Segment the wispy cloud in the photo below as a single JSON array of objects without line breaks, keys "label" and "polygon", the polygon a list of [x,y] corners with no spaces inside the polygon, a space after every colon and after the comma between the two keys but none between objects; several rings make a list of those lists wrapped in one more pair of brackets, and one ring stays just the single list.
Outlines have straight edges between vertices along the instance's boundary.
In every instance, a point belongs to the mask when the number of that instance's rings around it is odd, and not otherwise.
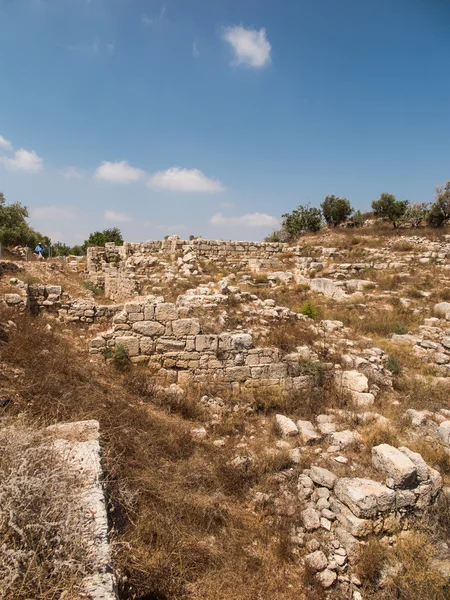
[{"label": "wispy cloud", "polygon": [[233,63],[239,65],[246,65],[255,68],[261,68],[271,63],[271,45],[267,39],[266,31],[263,27],[259,30],[251,29],[247,29],[241,26],[233,26],[225,29],[223,35],[223,39],[231,45],[235,55]]},{"label": "wispy cloud", "polygon": [[65,46],[67,50],[75,54],[78,54],[84,56],[93,56],[110,55],[114,53],[115,47],[115,41],[107,43],[103,42],[98,38],[93,39],[95,40],[89,41],[84,40],[77,42],[73,44],[68,44]]},{"label": "wispy cloud", "polygon": [[144,25],[148,26],[152,26],[160,23],[164,18],[166,14],[166,6],[164,3],[161,7],[159,14],[155,16],[148,16],[147,14],[143,14],[141,17],[141,21]]},{"label": "wispy cloud", "polygon": [[51,219],[64,220],[69,220],[74,217],[74,213],[72,208],[68,207],[53,205],[48,205],[50,206],[35,207],[31,209],[30,213],[32,218],[36,220],[41,220],[46,221]]},{"label": "wispy cloud", "polygon": [[4,150],[10,151],[14,148],[13,147],[10,141],[5,139],[4,137],[0,135],[0,148]]},{"label": "wispy cloud", "polygon": [[197,169],[183,169],[178,167],[174,167],[166,170],[157,172],[148,180],[147,185],[152,188],[176,192],[205,192],[214,193],[224,191],[224,187],[221,182],[215,179],[209,178]]},{"label": "wispy cloud", "polygon": [[64,178],[69,179],[81,179],[85,175],[85,171],[84,170],[74,166],[70,166],[60,171],[60,173]]},{"label": "wispy cloud", "polygon": [[119,161],[115,162],[107,161],[103,161],[101,165],[94,171],[94,179],[116,183],[130,183],[139,181],[143,179],[146,173],[141,169],[133,167],[126,161]]},{"label": "wispy cloud", "polygon": [[125,213],[117,212],[113,210],[106,210],[104,214],[105,219],[109,221],[116,222],[130,222],[133,220],[131,216]]},{"label": "wispy cloud", "polygon": [[33,173],[37,173],[43,169],[43,158],[39,157],[33,149],[33,151],[29,151],[23,148],[21,148],[14,152],[14,158],[6,157],[0,157],[0,163],[4,164],[5,168],[10,171],[17,172],[19,171]]},{"label": "wispy cloud", "polygon": [[263,213],[256,212],[242,215],[243,216],[224,216],[222,213],[218,213],[210,218],[210,223],[214,225],[227,226],[239,226],[251,228],[262,227],[271,227],[278,226],[279,222],[276,217]]}]

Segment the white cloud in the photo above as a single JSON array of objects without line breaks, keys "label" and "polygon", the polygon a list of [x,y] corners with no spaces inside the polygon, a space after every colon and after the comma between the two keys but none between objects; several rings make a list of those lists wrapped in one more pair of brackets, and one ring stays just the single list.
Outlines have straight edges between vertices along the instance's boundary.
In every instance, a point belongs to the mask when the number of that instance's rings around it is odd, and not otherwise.
[{"label": "white cloud", "polygon": [[219,180],[209,178],[197,169],[183,169],[176,166],[165,171],[160,171],[151,176],[147,183],[149,187],[177,192],[207,192],[211,193],[220,192],[225,189]]},{"label": "white cloud", "polygon": [[118,222],[128,222],[132,221],[132,217],[124,213],[117,212],[113,210],[106,210],[104,214],[105,219],[109,221]]},{"label": "white cloud", "polygon": [[166,6],[164,5],[163,4],[158,15],[154,17],[149,17],[148,15],[144,14],[142,15],[141,20],[141,21],[144,25],[149,26],[155,25],[159,23],[164,19],[166,12]]},{"label": "white cloud", "polygon": [[195,40],[193,43],[193,55],[195,58],[199,57],[200,53],[197,47],[197,44]]},{"label": "white cloud", "polygon": [[141,169],[130,166],[127,161],[116,161],[118,162],[103,161],[101,165],[95,170],[94,177],[99,180],[117,183],[129,183],[136,182],[144,178],[145,172]]},{"label": "white cloud", "polygon": [[0,162],[4,164],[7,169],[11,171],[21,171],[33,173],[39,172],[43,167],[43,159],[37,155],[35,151],[28,151],[23,148],[21,148],[14,152],[14,158],[0,157]]},{"label": "white cloud", "polygon": [[278,219],[265,213],[260,213],[251,213],[240,216],[232,216],[228,217],[223,215],[222,213],[218,213],[210,218],[210,223],[214,225],[239,226],[252,228],[255,227],[272,227],[280,225]]},{"label": "white cloud", "polygon": [[84,171],[78,167],[70,166],[60,171],[61,175],[67,179],[81,179],[84,175]]},{"label": "white cloud", "polygon": [[0,134],[0,148],[4,149],[5,150],[10,150],[10,152],[13,148],[11,142],[7,140],[2,136]]},{"label": "white cloud", "polygon": [[60,206],[52,205],[47,206],[37,207],[31,208],[31,218],[37,220],[42,220],[44,221],[53,219],[62,220],[68,220],[72,219],[74,215],[73,210],[69,207]]},{"label": "white cloud", "polygon": [[234,63],[240,65],[242,64],[256,68],[261,68],[271,63],[271,46],[266,36],[266,31],[263,27],[259,31],[254,29],[247,29],[241,26],[233,26],[225,29],[223,39],[231,45],[234,51],[235,55]]}]

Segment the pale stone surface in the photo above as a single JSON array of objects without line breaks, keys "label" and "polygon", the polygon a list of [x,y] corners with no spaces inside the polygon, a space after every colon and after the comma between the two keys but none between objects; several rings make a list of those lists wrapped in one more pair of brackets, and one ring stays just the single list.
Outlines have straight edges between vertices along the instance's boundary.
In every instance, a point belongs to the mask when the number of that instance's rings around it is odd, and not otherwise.
[{"label": "pale stone surface", "polygon": [[327,558],[323,551],[318,550],[311,553],[306,556],[305,561],[309,568],[315,572],[321,571],[326,568],[328,563]]},{"label": "pale stone surface", "polygon": [[298,433],[298,429],[296,425],[292,420],[285,416],[278,413],[275,417],[275,422],[277,431],[284,437],[296,436]]},{"label": "pale stone surface", "polygon": [[200,324],[198,318],[188,318],[176,320],[172,322],[172,328],[174,336],[196,335],[200,333]]},{"label": "pale stone surface", "polygon": [[413,451],[406,447],[399,447],[398,450],[404,454],[409,458],[416,468],[418,481],[421,482],[425,481],[429,478],[428,467],[426,463],[420,453],[413,452]]},{"label": "pale stone surface", "polygon": [[385,512],[391,510],[395,503],[395,491],[379,483],[369,479],[359,478],[342,478],[337,480],[334,489],[337,498],[347,506],[357,517],[364,518],[371,518],[376,516],[378,512]]},{"label": "pale stone surface", "polygon": [[446,302],[443,302],[435,304],[433,310],[436,315],[445,317],[446,315],[450,313],[450,303]]},{"label": "pale stone surface", "polygon": [[320,527],[320,516],[319,512],[312,508],[307,508],[301,512],[302,521],[304,526],[307,531],[312,531]]},{"label": "pale stone surface", "polygon": [[332,498],[330,505],[331,509],[336,516],[341,525],[355,537],[364,537],[373,532],[373,525],[371,519],[363,519],[355,516],[351,510],[341,502],[335,498]]},{"label": "pale stone surface", "polygon": [[137,356],[139,353],[139,339],[136,337],[128,336],[119,337],[115,338],[116,346],[123,346],[127,351],[130,357]]},{"label": "pale stone surface", "polygon": [[343,431],[335,432],[331,434],[331,440],[332,444],[339,446],[339,448],[344,448],[353,444],[359,443],[362,439],[360,434],[358,432],[349,430],[345,430]]},{"label": "pale stone surface", "polygon": [[351,371],[344,371],[341,376],[341,382],[343,387],[351,391],[357,392],[364,393],[368,392],[369,386],[367,377],[363,374],[357,371],[353,370]]},{"label": "pale stone surface", "polygon": [[442,422],[439,426],[439,435],[442,440],[446,445],[450,445],[450,420],[447,420]]},{"label": "pale stone surface", "polygon": [[417,478],[417,470],[414,464],[409,457],[398,449],[387,444],[381,444],[372,448],[372,462],[375,468],[386,475],[390,487],[407,488],[413,486]]},{"label": "pale stone surface", "polygon": [[309,444],[307,443],[312,443],[320,440],[322,436],[318,433],[313,424],[309,421],[298,420],[296,423],[301,437],[304,443]]},{"label": "pale stone surface", "polygon": [[161,323],[154,321],[141,321],[133,323],[133,330],[142,335],[150,337],[162,335],[165,331],[165,327]]},{"label": "pale stone surface", "polygon": [[337,576],[335,572],[329,569],[325,569],[325,570],[320,572],[316,574],[316,577],[319,582],[323,588],[327,589],[331,587],[336,582],[337,578]]},{"label": "pale stone surface", "polygon": [[328,470],[317,466],[312,466],[310,470],[310,477],[313,482],[320,486],[323,486],[329,489],[333,489],[333,487],[337,478],[335,474]]}]

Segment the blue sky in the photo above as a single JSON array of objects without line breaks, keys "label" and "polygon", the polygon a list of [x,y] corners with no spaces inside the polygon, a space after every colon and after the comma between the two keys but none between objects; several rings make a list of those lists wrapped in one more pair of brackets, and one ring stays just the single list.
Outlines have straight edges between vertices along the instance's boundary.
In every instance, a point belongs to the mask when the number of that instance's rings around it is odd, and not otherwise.
[{"label": "blue sky", "polygon": [[224,239],[261,239],[274,228],[281,214],[306,201],[318,205],[328,193],[348,197],[356,208],[367,209],[383,190],[413,201],[432,200],[435,186],[450,179],[450,1],[441,0],[0,0],[0,187],[9,201],[20,201],[30,207],[33,225],[47,235],[72,244],[82,242],[90,231],[118,225],[128,241],[148,240],[174,233]]}]

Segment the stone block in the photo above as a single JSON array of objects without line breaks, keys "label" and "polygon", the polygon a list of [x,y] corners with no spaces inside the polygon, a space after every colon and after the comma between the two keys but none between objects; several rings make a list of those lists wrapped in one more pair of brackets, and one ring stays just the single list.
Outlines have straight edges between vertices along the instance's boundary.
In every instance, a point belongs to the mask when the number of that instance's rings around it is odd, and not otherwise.
[{"label": "stone block", "polygon": [[195,350],[199,352],[205,352],[207,351],[216,352],[218,348],[218,336],[211,334],[203,334],[205,335],[199,334],[201,335],[196,335],[195,340]]},{"label": "stone block", "polygon": [[155,341],[148,337],[141,337],[139,340],[140,353],[143,355],[150,355],[154,353],[156,348],[156,344]]},{"label": "stone block", "polygon": [[440,437],[444,444],[450,446],[450,420],[447,420],[442,422],[439,426],[439,428],[438,432]]},{"label": "stone block", "polygon": [[365,537],[373,532],[373,524],[371,520],[357,517],[350,509],[341,502],[335,498],[332,498],[330,504],[330,509],[336,516],[340,524],[351,534],[356,537]]},{"label": "stone block", "polygon": [[310,477],[312,481],[318,485],[329,489],[333,489],[335,483],[337,478],[335,474],[328,470],[324,468],[316,466],[312,466],[310,472]]},{"label": "stone block", "polygon": [[144,320],[154,320],[155,316],[155,308],[153,304],[145,304],[144,307]]},{"label": "stone block", "polygon": [[132,312],[128,313],[128,321],[132,323],[145,320],[144,319],[144,314],[141,312]]},{"label": "stone block", "polygon": [[298,420],[296,423],[301,437],[304,443],[308,444],[313,443],[320,440],[322,436],[318,433],[313,424],[309,421]]},{"label": "stone block", "polygon": [[172,328],[173,334],[177,337],[182,337],[188,335],[195,335],[199,334],[200,330],[200,324],[198,318],[186,318],[172,321]]},{"label": "stone block", "polygon": [[164,323],[168,321],[172,321],[178,319],[178,310],[174,303],[162,303],[156,305],[155,314],[155,318],[159,321]]},{"label": "stone block", "polygon": [[124,304],[124,309],[127,314],[132,313],[136,313],[143,312],[143,305],[139,303],[131,302]]},{"label": "stone block", "polygon": [[422,482],[428,480],[429,476],[428,467],[425,461],[420,454],[412,451],[406,447],[401,447],[397,449],[407,456],[415,466],[417,471],[417,481]]},{"label": "stone block", "polygon": [[139,353],[139,338],[131,336],[124,336],[115,338],[115,342],[116,346],[123,346],[127,350],[130,357],[137,356]]},{"label": "stone block", "polygon": [[373,518],[380,512],[385,512],[393,509],[395,502],[395,492],[384,485],[370,479],[358,478],[342,478],[337,480],[334,491],[338,499],[346,505],[357,517],[364,518]]},{"label": "stone block", "polygon": [[237,334],[231,334],[231,349],[236,350],[249,349],[253,347],[253,343],[252,336],[247,333],[239,333]]},{"label": "stone block", "polygon": [[244,381],[251,377],[251,372],[249,366],[236,366],[234,367],[227,367],[225,370],[225,376],[227,380],[232,382],[235,381]]},{"label": "stone block", "polygon": [[363,374],[355,370],[350,371],[346,371],[342,372],[341,377],[341,382],[343,387],[351,391],[357,392],[364,393],[368,392],[369,386],[367,377]]},{"label": "stone block", "polygon": [[407,488],[415,485],[417,478],[417,470],[414,464],[409,457],[398,449],[387,444],[380,444],[372,449],[372,462],[374,467],[386,475],[389,487],[402,488]]},{"label": "stone block", "polygon": [[312,508],[307,508],[301,512],[301,517],[306,531],[312,531],[320,528],[320,513]]},{"label": "stone block", "polygon": [[275,415],[275,423],[277,431],[284,437],[296,436],[298,433],[298,429],[294,422],[286,416],[279,414]]},{"label": "stone block", "polygon": [[159,336],[163,335],[165,332],[165,327],[160,323],[153,321],[142,321],[133,323],[133,330],[142,335],[150,337]]}]

